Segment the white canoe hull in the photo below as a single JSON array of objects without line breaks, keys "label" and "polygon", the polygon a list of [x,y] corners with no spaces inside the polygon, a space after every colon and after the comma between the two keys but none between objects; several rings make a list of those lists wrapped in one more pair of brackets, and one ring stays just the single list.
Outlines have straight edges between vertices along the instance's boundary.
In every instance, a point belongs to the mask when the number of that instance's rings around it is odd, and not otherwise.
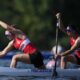
[{"label": "white canoe hull", "polygon": [[[34,76],[39,77],[37,76],[46,77],[51,77],[52,75],[52,70],[47,69],[45,70],[29,69],[15,69],[7,67],[0,67],[0,76]],[[80,77],[80,69],[59,69],[59,68],[56,70],[58,74],[58,76],[65,77]]]}]

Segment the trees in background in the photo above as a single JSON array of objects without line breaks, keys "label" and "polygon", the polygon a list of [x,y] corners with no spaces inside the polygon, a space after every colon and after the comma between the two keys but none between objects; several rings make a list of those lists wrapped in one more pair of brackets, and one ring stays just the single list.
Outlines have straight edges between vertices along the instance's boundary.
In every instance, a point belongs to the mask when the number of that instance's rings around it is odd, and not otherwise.
[{"label": "trees in background", "polygon": [[[73,17],[71,17],[73,13],[75,14],[73,16],[76,15],[76,17],[78,14],[80,17],[79,13],[80,11],[78,12],[78,11],[79,10],[78,6],[80,6],[76,4],[78,3],[74,4],[76,3],[72,0],[70,1],[72,2],[68,2],[71,0],[69,0],[66,3],[66,0],[4,0],[0,1],[0,20],[2,20],[8,23],[9,24],[16,24],[17,27],[21,29],[30,37],[31,41],[35,43],[37,47],[38,46],[41,49],[51,49],[51,48],[55,43],[55,37],[56,21],[55,14],[59,11],[64,14],[63,17],[64,23],[66,24],[70,22],[74,22],[78,24],[78,22],[74,19],[73,18]],[[0,36],[0,41],[2,42],[4,41],[3,45],[6,45],[7,43],[7,41],[5,41],[6,37],[5,39],[3,32],[4,34],[4,30],[0,28],[0,34],[3,34],[1,35]],[[59,38],[59,42],[65,46],[67,44],[63,44],[67,42],[63,40],[64,38],[64,34],[63,36],[61,32],[60,31]],[[76,9],[78,9],[77,11],[78,13],[77,12],[77,15],[73,11]],[[69,3],[73,5],[66,4]],[[70,10],[70,13],[67,11]],[[75,5],[74,7],[71,6]],[[68,39],[67,37],[65,40]],[[77,0],[74,0],[75,2]],[[79,17],[75,18],[77,19]]]}]

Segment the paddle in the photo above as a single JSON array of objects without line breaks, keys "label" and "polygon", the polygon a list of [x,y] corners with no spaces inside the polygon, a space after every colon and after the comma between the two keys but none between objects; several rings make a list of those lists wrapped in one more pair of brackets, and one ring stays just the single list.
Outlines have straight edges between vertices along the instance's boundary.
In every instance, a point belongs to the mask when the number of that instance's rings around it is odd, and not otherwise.
[{"label": "paddle", "polygon": [[[56,27],[56,54],[57,56],[58,47],[58,29],[60,26],[60,18],[56,18],[58,19],[58,23]],[[57,64],[57,57],[55,59],[55,63],[52,73],[52,78],[57,76],[58,75],[56,70]],[[59,17],[59,14],[58,15]]]}]

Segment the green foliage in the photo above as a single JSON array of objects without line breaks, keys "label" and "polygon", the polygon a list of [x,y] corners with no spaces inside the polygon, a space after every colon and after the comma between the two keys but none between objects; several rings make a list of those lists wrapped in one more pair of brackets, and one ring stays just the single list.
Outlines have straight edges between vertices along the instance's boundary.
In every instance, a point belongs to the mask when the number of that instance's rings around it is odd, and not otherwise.
[{"label": "green foliage", "polygon": [[[50,49],[53,45],[54,42],[55,44],[55,34],[56,36],[55,31],[55,16],[54,18],[55,14],[53,17],[53,11],[55,10],[52,10],[54,3],[55,0],[4,0],[0,1],[0,20],[2,20],[8,23],[9,24],[15,24],[28,35],[33,43],[41,49]],[[61,44],[64,44],[62,43],[66,44],[66,41],[64,37],[64,40],[60,39]],[[4,32],[0,27],[0,34],[5,34],[2,32]],[[4,35],[0,35],[0,39],[1,38],[3,37],[4,39]],[[5,39],[2,40],[5,41]],[[8,42],[7,40],[6,43]]]},{"label": "green foliage", "polygon": [[[49,35],[53,30],[55,28],[52,28],[53,24],[52,26],[52,18],[50,13],[49,12],[50,6],[52,2],[52,0],[48,1],[50,0],[11,0],[13,1],[9,0],[2,0],[4,1],[0,1],[1,8],[0,9],[0,19],[4,21],[9,24],[16,24],[18,27],[19,28],[23,30],[30,38],[32,42],[34,42],[36,46],[37,46],[41,49],[43,48],[48,49],[49,46],[46,45],[49,44],[50,39]],[[4,33],[3,29],[0,29],[0,33],[3,34],[4,34],[3,31]],[[0,37],[3,37],[5,35],[1,35]],[[5,41],[4,38],[3,41]]]}]

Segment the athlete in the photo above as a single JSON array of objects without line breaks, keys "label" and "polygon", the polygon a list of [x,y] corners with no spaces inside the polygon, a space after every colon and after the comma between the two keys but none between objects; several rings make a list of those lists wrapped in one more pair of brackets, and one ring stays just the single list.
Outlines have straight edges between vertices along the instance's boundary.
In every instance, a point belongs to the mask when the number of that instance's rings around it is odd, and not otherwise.
[{"label": "athlete", "polygon": [[10,68],[15,68],[17,64],[18,61],[30,64],[34,64],[35,67],[40,69],[44,69],[45,67],[43,61],[43,57],[41,53],[39,51],[31,42],[27,36],[20,30],[15,28],[14,26],[6,24],[5,22],[1,21],[0,22],[0,26],[5,29],[5,34],[10,41],[6,47],[0,52],[0,57],[4,56],[5,55],[14,48],[20,50],[21,50],[22,54],[17,54],[12,57],[12,62],[11,60]]},{"label": "athlete", "polygon": [[56,14],[56,15],[58,23],[57,24],[57,25],[59,28],[61,30],[65,33],[70,37],[70,42],[71,48],[70,49],[65,51],[65,52],[62,53],[57,55],[58,56],[56,57],[61,56],[61,67],[62,69],[66,68],[66,63],[69,61],[76,64],[80,65],[80,35],[79,37],[78,32],[73,25],[66,26],[68,27],[66,28],[65,28],[62,22],[61,18],[61,14],[59,13]]}]

